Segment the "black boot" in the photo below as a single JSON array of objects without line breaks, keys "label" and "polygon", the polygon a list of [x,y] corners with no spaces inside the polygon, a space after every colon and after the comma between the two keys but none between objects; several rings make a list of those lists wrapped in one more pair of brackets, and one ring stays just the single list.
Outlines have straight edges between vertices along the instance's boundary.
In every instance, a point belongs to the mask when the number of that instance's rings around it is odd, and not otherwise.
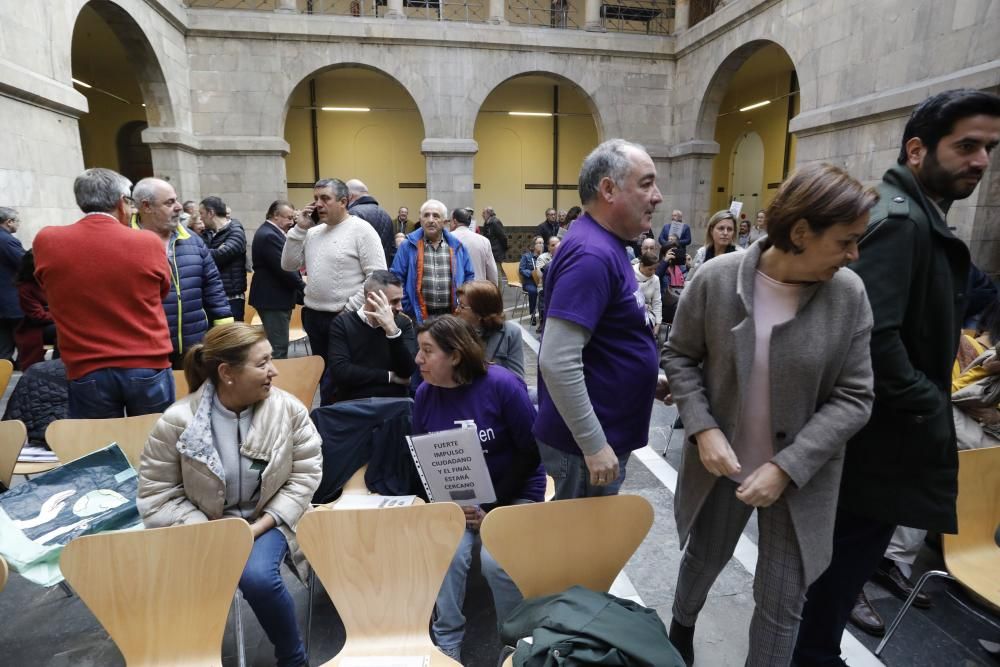
[{"label": "black boot", "polygon": [[687,667],[691,667],[694,663],[694,650],[693,645],[694,627],[687,627],[672,619],[669,631],[669,639],[684,661]]}]

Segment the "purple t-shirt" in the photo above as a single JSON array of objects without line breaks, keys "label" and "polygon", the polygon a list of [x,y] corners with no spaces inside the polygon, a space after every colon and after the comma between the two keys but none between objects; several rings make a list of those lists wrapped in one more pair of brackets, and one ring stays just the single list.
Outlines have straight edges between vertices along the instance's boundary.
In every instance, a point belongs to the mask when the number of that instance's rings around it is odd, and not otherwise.
[{"label": "purple t-shirt", "polygon": [[[530,429],[535,418],[535,409],[530,400],[523,380],[503,367],[491,364],[486,375],[468,384],[453,388],[437,387],[425,382],[417,389],[413,409],[412,425],[413,433],[418,434],[455,428],[470,420],[475,422],[491,479],[496,488],[511,468],[516,449],[529,450],[533,455],[538,448]],[[543,501],[546,482],[544,469],[539,465],[516,496],[505,500],[525,499],[535,501]],[[503,503],[505,499],[498,498],[498,502]]]},{"label": "purple t-shirt", "polygon": [[[609,444],[619,456],[646,445],[658,371],[655,339],[646,321],[645,302],[627,255],[625,242],[602,227],[586,213],[574,221],[547,270],[545,296],[546,317],[554,317],[582,326],[592,334],[582,354],[586,387],[594,410]],[[543,381],[539,375],[539,412],[533,431],[540,442],[569,453],[582,454],[571,433],[552,401]]]}]

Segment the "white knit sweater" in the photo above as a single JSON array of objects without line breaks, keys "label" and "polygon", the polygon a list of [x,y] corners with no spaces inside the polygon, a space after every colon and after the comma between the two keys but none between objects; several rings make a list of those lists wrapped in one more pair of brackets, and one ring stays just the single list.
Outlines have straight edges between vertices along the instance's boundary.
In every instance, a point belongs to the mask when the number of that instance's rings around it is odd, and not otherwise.
[{"label": "white knit sweater", "polygon": [[376,270],[387,268],[385,255],[379,236],[371,224],[353,215],[334,225],[319,223],[306,231],[296,225],[288,232],[281,258],[282,269],[290,271],[305,267],[308,273],[303,305],[313,310],[335,312],[346,309],[352,311],[359,309],[363,303],[363,283]]}]

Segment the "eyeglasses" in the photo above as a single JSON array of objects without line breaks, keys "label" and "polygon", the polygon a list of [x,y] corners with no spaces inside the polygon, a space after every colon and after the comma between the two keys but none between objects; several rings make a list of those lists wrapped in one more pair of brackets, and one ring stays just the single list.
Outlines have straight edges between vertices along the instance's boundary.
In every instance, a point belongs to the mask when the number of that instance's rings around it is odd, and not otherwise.
[{"label": "eyeglasses", "polygon": [[465,304],[460,301],[458,303],[457,309],[460,310],[471,310],[471,306],[467,304]]}]

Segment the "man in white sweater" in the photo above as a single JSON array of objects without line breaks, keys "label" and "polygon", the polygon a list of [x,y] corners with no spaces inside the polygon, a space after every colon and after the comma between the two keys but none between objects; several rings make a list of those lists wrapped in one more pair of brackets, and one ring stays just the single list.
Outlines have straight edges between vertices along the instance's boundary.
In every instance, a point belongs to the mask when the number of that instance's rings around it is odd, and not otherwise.
[{"label": "man in white sweater", "polygon": [[[326,365],[330,324],[343,310],[356,311],[364,304],[363,284],[375,270],[386,270],[386,258],[379,236],[370,224],[347,212],[348,188],[340,179],[322,179],[314,185],[314,201],[304,207],[288,234],[281,258],[281,267],[285,270],[308,270],[302,315],[303,323],[313,354],[321,356]],[[333,389],[325,375],[320,388],[322,405],[333,401]]]}]

